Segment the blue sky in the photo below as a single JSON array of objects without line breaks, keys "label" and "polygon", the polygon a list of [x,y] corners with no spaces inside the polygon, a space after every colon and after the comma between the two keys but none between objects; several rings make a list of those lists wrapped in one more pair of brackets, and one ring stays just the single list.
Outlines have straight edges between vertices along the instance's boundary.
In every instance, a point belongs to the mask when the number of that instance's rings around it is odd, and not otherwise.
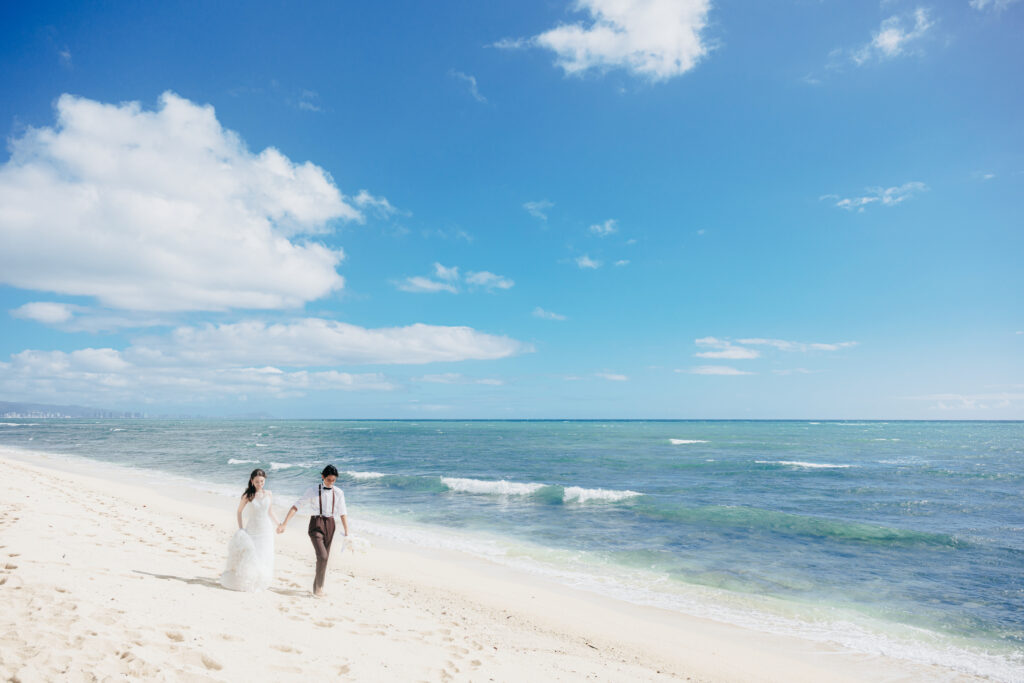
[{"label": "blue sky", "polygon": [[61,4],[5,6],[0,17],[0,121],[8,141],[0,169],[0,399],[82,404],[148,412],[223,415],[263,412],[283,417],[526,418],[843,418],[1024,419],[1023,131],[1021,127],[1024,1],[730,3],[701,0],[583,0],[578,3],[263,3]]}]

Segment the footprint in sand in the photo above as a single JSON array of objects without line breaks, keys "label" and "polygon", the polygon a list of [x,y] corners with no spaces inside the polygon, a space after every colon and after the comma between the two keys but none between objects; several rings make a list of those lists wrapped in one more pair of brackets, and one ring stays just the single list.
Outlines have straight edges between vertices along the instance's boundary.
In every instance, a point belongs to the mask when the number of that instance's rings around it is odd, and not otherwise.
[{"label": "footprint in sand", "polygon": [[9,570],[14,570],[18,568],[18,566],[14,564],[8,563],[4,565],[4,569]]},{"label": "footprint in sand", "polygon": [[166,632],[166,636],[172,641],[177,642],[181,642],[184,640],[184,636],[178,632]]},{"label": "footprint in sand", "polygon": [[270,645],[271,648],[282,652],[289,653],[295,652],[301,654],[301,651],[295,648],[285,645]]},{"label": "footprint in sand", "polygon": [[214,670],[221,670],[223,667],[223,665],[215,659],[204,653],[201,656],[201,660],[203,664],[207,669]]}]

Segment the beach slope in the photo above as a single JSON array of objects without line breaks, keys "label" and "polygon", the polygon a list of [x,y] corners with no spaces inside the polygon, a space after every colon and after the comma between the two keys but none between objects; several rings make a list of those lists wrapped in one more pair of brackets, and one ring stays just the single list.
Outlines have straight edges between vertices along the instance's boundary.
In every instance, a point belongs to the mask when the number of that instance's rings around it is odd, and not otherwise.
[{"label": "beach slope", "polygon": [[[295,520],[277,542],[277,577],[274,589],[257,595],[231,592],[218,585],[227,541],[234,529],[232,500],[152,483],[126,470],[120,477],[98,464],[64,461],[26,451],[0,450],[0,680],[37,681],[68,680],[261,680],[528,681],[647,681],[690,680],[723,681],[954,680],[956,675],[878,656],[870,657],[793,638],[758,633],[672,612],[626,604],[566,588],[478,560],[379,543],[366,556],[334,551],[327,581],[328,596],[320,601],[309,595],[313,564],[303,518]],[[358,510],[350,510],[352,525],[358,530]]]}]

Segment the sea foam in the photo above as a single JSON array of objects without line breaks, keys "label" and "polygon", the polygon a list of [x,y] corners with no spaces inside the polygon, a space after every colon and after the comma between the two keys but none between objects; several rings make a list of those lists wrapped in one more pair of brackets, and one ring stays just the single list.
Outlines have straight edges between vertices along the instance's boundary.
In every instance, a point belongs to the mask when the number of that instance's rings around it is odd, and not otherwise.
[{"label": "sea foam", "polygon": [[286,463],[270,462],[270,468],[272,471],[288,469],[296,467],[303,468],[308,468],[315,467],[315,464],[311,463]]},{"label": "sea foam", "polygon": [[572,486],[564,488],[563,499],[566,502],[577,502],[584,503],[592,501],[600,501],[615,502],[642,495],[644,495],[636,491],[626,490],[590,489]]},{"label": "sea foam", "polygon": [[254,464],[259,462],[258,460],[246,459],[238,459],[232,458],[228,460],[228,465],[245,464]]},{"label": "sea foam", "polygon": [[345,471],[344,474],[353,479],[360,480],[370,480],[379,479],[388,475],[383,473],[375,472]]},{"label": "sea foam", "polygon": [[687,439],[682,439],[670,438],[669,440],[671,444],[676,445],[690,444],[701,443],[707,443],[707,440]]},{"label": "sea foam", "polygon": [[452,491],[466,493],[500,495],[530,495],[543,488],[545,484],[531,483],[521,483],[502,480],[493,481],[489,480],[481,480],[466,478],[441,477],[441,482]]},{"label": "sea foam", "polygon": [[591,489],[575,486],[560,486],[537,483],[523,483],[504,480],[484,480],[442,477],[441,481],[449,490],[463,493],[512,496],[536,496],[550,501],[559,499],[564,503],[615,502],[642,495],[638,492],[627,490]]},{"label": "sea foam", "polygon": [[771,464],[810,469],[842,469],[849,468],[852,466],[848,464],[815,463],[800,461],[778,461],[756,460],[756,464]]}]

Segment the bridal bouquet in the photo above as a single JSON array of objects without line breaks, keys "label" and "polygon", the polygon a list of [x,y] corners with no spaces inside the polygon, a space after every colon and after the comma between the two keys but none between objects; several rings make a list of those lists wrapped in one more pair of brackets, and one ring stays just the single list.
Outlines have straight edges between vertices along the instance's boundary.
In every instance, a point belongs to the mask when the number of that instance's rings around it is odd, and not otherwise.
[{"label": "bridal bouquet", "polygon": [[368,552],[372,546],[370,542],[366,539],[349,534],[351,535],[344,537],[344,545],[343,550],[348,549],[350,552],[364,554]]}]

